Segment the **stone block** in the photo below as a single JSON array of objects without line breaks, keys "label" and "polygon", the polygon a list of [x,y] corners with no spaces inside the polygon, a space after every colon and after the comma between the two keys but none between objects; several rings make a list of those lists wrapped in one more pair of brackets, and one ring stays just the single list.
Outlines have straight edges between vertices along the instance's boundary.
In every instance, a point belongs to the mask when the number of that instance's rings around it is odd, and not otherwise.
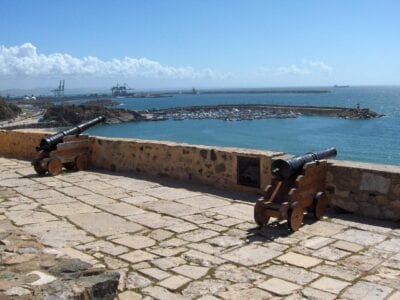
[{"label": "stone block", "polygon": [[337,294],[345,288],[351,284],[349,283],[341,280],[335,279],[328,277],[322,277],[317,280],[313,282],[310,286],[330,293]]},{"label": "stone block", "polygon": [[308,271],[302,268],[292,266],[282,265],[272,265],[262,270],[263,273],[271,276],[276,277],[293,282],[300,285],[305,285],[317,278],[319,275],[313,272]]},{"label": "stone block", "polygon": [[368,282],[362,281],[358,281],[357,283],[347,289],[342,295],[343,298],[347,299],[362,300],[366,299],[373,300],[380,300],[384,299],[392,292],[391,288],[379,284]]},{"label": "stone block", "polygon": [[365,172],[362,175],[360,187],[360,190],[378,192],[382,194],[386,194],[389,192],[391,181],[391,179],[377,174]]},{"label": "stone block", "polygon": [[179,275],[175,275],[168,278],[163,280],[164,281],[159,282],[159,285],[164,287],[170,290],[176,290],[187,283],[190,282],[190,279],[186,277]]},{"label": "stone block", "polygon": [[249,245],[234,250],[227,253],[221,256],[223,258],[234,262],[243,265],[248,266],[257,265],[268,261],[276,257],[282,253],[277,251],[264,247],[256,245]]},{"label": "stone block", "polygon": [[322,262],[321,261],[320,259],[319,259],[303,255],[292,252],[289,252],[277,258],[279,260],[283,262],[303,268],[307,268],[315,266]]},{"label": "stone block", "polygon": [[258,285],[259,288],[269,291],[280,296],[284,296],[293,294],[293,293],[298,290],[302,287],[298,285],[293,283],[276,278],[272,278]]}]

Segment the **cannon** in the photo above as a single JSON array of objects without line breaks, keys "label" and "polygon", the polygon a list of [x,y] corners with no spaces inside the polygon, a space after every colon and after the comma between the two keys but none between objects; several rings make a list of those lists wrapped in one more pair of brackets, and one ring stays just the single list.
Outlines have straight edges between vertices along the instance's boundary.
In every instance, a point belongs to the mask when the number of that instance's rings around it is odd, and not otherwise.
[{"label": "cannon", "polygon": [[312,210],[314,217],[318,220],[323,216],[328,203],[325,187],[326,183],[326,168],[327,164],[326,159],[337,155],[337,150],[334,148],[329,148],[321,151],[308,153],[289,159],[278,159],[273,162],[271,166],[272,179],[271,184],[266,187],[263,197],[258,200],[254,208],[254,216],[255,222],[260,226],[265,226],[272,216],[279,220],[287,219],[288,226],[291,231],[297,231],[300,227],[302,223],[305,209]]},{"label": "cannon", "polygon": [[48,137],[42,138],[36,149],[39,152],[37,156],[32,162],[32,164],[37,174],[42,175],[46,174],[47,172],[51,175],[58,175],[64,167],[69,170],[85,170],[88,166],[90,162],[91,148],[92,140],[86,135],[80,135],[83,131],[100,123],[105,121],[105,116],[100,116],[98,117],[74,127],[57,133]]}]

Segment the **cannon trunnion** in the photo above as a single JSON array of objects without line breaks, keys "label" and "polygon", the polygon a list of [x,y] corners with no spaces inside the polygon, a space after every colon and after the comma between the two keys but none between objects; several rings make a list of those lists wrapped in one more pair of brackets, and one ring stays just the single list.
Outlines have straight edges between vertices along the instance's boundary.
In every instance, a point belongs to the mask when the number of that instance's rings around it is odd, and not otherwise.
[{"label": "cannon trunnion", "polygon": [[267,186],[264,196],[256,204],[254,210],[254,218],[256,223],[260,226],[266,225],[272,216],[280,220],[286,219],[290,230],[297,231],[302,223],[305,209],[312,210],[313,214],[316,219],[321,219],[329,202],[328,201],[325,190],[326,180],[326,169],[327,163],[324,159],[329,157],[336,156],[337,152],[335,148],[331,148],[318,152],[310,153],[287,160],[278,159],[272,163],[272,174],[273,176],[271,184]]},{"label": "cannon trunnion", "polygon": [[42,139],[37,149],[39,152],[37,157],[31,162],[37,174],[42,175],[47,173],[54,176],[59,174],[62,170],[63,167],[69,170],[76,170],[74,171],[85,170],[89,166],[91,158],[92,140],[88,135],[80,135],[81,132],[105,120],[104,116],[101,116],[72,128],[55,134]]}]

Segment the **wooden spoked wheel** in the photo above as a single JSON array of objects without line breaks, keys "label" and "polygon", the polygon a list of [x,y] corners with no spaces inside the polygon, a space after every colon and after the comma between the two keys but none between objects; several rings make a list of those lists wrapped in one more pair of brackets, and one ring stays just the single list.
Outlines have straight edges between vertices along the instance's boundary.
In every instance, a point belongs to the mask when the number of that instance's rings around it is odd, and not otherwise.
[{"label": "wooden spoked wheel", "polygon": [[89,155],[85,154],[81,154],[83,155],[79,155],[75,160],[75,166],[76,170],[80,171],[82,170],[86,170],[88,168],[89,164]]},{"label": "wooden spoked wheel", "polygon": [[47,169],[43,167],[40,163],[41,162],[38,162],[33,165],[35,172],[39,175],[44,175],[47,171]]},{"label": "wooden spoked wheel", "polygon": [[59,174],[61,172],[62,168],[62,164],[60,160],[56,158],[53,158],[48,162],[47,169],[50,175],[55,176]]},{"label": "wooden spoked wheel", "polygon": [[326,194],[323,192],[318,192],[315,197],[313,204],[313,211],[314,217],[318,220],[322,218],[328,205],[328,200]]},{"label": "wooden spoked wheel", "polygon": [[261,227],[267,224],[270,218],[266,213],[265,211],[266,211],[263,205],[263,203],[262,201],[258,201],[255,206],[254,209],[254,218],[256,223]]},{"label": "wooden spoked wheel", "polygon": [[302,223],[303,219],[304,210],[303,209],[300,205],[297,205],[295,206],[289,210],[288,215],[288,226],[291,231],[297,231],[300,227]]}]

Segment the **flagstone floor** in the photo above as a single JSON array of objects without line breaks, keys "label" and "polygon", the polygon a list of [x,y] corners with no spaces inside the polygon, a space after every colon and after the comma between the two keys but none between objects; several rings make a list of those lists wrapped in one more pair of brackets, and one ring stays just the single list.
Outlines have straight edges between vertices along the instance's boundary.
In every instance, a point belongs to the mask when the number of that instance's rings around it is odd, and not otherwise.
[{"label": "flagstone floor", "polygon": [[316,223],[309,216],[299,231],[292,234],[288,231],[285,222],[275,222],[262,229],[257,228],[253,220],[253,208],[256,197],[176,181],[116,173],[92,172],[63,173],[56,177],[37,177],[28,161],[0,158],[0,227],[10,224],[35,237],[40,243],[61,255],[67,255],[120,273],[119,299],[351,299],[400,299],[400,233],[399,224],[361,218],[336,212],[329,212],[327,217]]}]

